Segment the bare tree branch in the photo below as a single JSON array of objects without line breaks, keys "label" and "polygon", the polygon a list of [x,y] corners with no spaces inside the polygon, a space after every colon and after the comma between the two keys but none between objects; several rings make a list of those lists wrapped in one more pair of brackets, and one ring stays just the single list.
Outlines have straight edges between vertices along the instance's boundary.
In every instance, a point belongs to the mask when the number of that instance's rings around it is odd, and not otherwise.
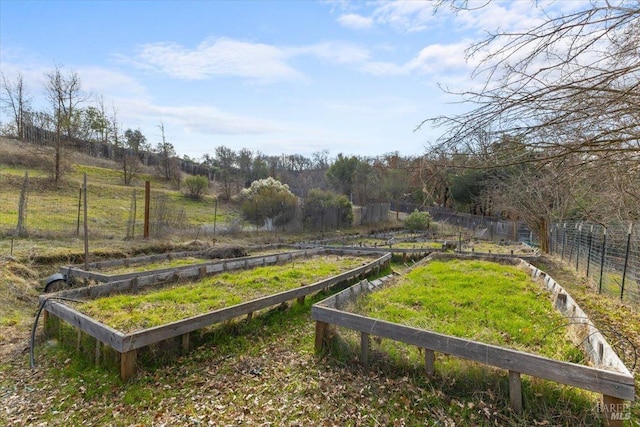
[{"label": "bare tree branch", "polygon": [[[441,152],[454,153],[462,151],[477,153],[481,147],[474,143],[474,136],[491,128],[496,135],[510,135],[518,138],[538,154],[534,157],[503,159],[504,165],[536,161],[548,162],[571,156],[579,156],[584,164],[597,164],[601,159],[616,155],[618,162],[629,163],[638,162],[640,155],[640,27],[640,3],[636,0],[620,0],[614,5],[596,1],[586,4],[586,8],[563,16],[551,17],[528,31],[518,32],[498,31],[467,50],[468,58],[480,56],[481,60],[473,75],[484,82],[480,89],[452,93],[477,106],[470,111],[456,116],[439,116],[424,121],[420,126],[429,123],[444,127],[445,133],[433,147]],[[453,0],[449,3],[452,8],[465,9],[467,3]]]}]

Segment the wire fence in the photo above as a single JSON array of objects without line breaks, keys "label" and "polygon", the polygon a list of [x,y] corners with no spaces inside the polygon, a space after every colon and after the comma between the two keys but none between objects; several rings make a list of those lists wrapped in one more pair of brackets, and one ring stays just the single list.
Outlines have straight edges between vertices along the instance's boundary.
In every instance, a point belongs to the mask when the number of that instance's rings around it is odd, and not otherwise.
[{"label": "wire fence", "polygon": [[[105,178],[88,177],[86,186],[81,182],[69,181],[56,184],[44,173],[31,172],[22,174],[0,172],[0,237],[21,238],[80,238],[101,239],[132,240],[144,238],[163,238],[169,236],[181,236],[186,239],[213,238],[218,235],[258,230],[277,232],[287,230],[327,231],[351,226],[354,221],[345,209],[337,207],[324,207],[316,211],[306,210],[300,205],[272,217],[261,212],[250,221],[237,212],[220,209],[215,198],[207,197],[195,200],[175,191],[168,191],[162,186],[150,185],[147,196],[145,181],[129,187],[105,184]],[[388,202],[362,206],[358,220],[359,224],[373,224],[387,220],[389,208]],[[286,224],[278,221],[279,215],[288,218]],[[85,231],[85,215],[87,224]]]},{"label": "wire fence", "polygon": [[640,223],[613,223],[606,226],[584,222],[565,222],[554,224],[549,231],[550,243],[550,251],[560,257],[575,269],[594,281],[599,293],[604,293],[637,304],[640,300]]},{"label": "wire fence", "polygon": [[[62,183],[55,188],[47,176],[28,176],[21,177],[2,174],[0,182],[0,236],[13,237],[48,238],[84,238],[85,234],[90,238],[131,240],[144,237],[145,233],[150,237],[157,238],[176,233],[195,234],[201,232],[201,225],[215,222],[215,199],[198,200],[196,216],[198,225],[187,214],[188,206],[197,204],[174,192],[168,192],[163,189],[150,189],[148,199],[145,201],[145,188],[135,187],[111,186],[89,181],[86,186],[76,183]],[[145,215],[145,207],[148,203],[149,209]],[[148,224],[145,231],[145,217]],[[87,225],[85,231],[85,216]]]},{"label": "wire fence", "polygon": [[523,221],[515,221],[492,216],[488,216],[476,215],[458,212],[452,209],[437,207],[424,207],[417,204],[402,202],[391,204],[391,209],[410,214],[415,210],[428,212],[434,221],[448,226],[453,229],[461,229],[470,230],[476,238],[484,240],[495,241],[509,241],[533,243],[534,238],[528,226]]}]

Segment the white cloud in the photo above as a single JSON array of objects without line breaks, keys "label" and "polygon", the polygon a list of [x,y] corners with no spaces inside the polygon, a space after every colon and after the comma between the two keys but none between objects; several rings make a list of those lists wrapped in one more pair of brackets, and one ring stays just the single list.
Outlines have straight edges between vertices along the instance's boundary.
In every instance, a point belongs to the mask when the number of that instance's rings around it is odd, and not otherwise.
[{"label": "white cloud", "polygon": [[139,65],[165,73],[177,78],[198,80],[213,76],[236,76],[261,81],[269,81],[301,79],[300,73],[287,64],[288,54],[286,50],[270,45],[259,43],[251,43],[225,38],[219,38],[211,40],[206,40],[193,49],[190,49],[175,43],[156,43],[143,45],[137,61]]},{"label": "white cloud", "polygon": [[370,54],[368,50],[351,43],[345,42],[327,42],[309,46],[290,49],[290,53],[301,54],[310,54],[329,61],[341,64],[355,64],[363,63],[369,60]]},{"label": "white cloud", "polygon": [[147,92],[145,87],[133,78],[125,74],[97,67],[84,67],[77,70],[81,79],[83,90],[96,94],[108,94],[124,96],[145,96]]},{"label": "white cloud", "polygon": [[281,132],[285,127],[275,122],[263,119],[229,113],[208,105],[167,106],[155,104],[143,99],[116,99],[119,115],[131,119],[131,123],[124,124],[128,127],[145,127],[153,126],[161,121],[179,128],[186,132],[207,135],[248,135],[271,134]]},{"label": "white cloud", "polygon": [[376,22],[390,26],[399,31],[409,33],[427,30],[429,23],[433,21],[433,3],[426,1],[394,1],[392,2],[381,2],[379,6],[374,10],[373,15]]},{"label": "white cloud", "polygon": [[363,16],[358,14],[346,14],[342,15],[338,18],[338,22],[344,27],[357,30],[368,29],[372,27],[374,22],[373,18]]},{"label": "white cloud", "polygon": [[189,132],[200,133],[208,135],[236,135],[259,134],[271,134],[283,131],[282,125],[266,120],[252,117],[235,115],[221,111],[216,108],[209,106],[184,106],[182,107],[156,107],[157,114],[170,120],[180,124]]},{"label": "white cloud", "polygon": [[452,70],[461,71],[466,70],[470,70],[471,65],[465,60],[465,50],[469,45],[466,41],[454,44],[435,44],[429,45],[424,48],[412,59],[404,66],[409,70],[427,74],[436,73],[441,73]]}]

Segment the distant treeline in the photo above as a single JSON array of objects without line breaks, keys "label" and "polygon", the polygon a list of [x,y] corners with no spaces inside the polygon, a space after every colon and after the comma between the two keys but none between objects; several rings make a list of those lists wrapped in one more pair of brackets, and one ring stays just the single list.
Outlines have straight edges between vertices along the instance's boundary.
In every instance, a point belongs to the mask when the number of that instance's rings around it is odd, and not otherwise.
[{"label": "distant treeline", "polygon": [[[125,147],[120,147],[110,142],[92,141],[74,137],[63,136],[66,146],[71,149],[97,158],[102,158],[118,162],[122,160],[125,154],[131,155],[133,151]],[[24,140],[28,142],[42,146],[47,146],[55,143],[56,133],[52,131],[27,123],[23,123]],[[201,175],[206,176],[211,180],[213,177],[214,169],[207,165],[174,157],[175,160],[179,166],[181,171],[193,175]],[[146,150],[142,150],[138,153],[142,163],[147,166],[156,167],[161,165],[162,158],[159,154]]]}]

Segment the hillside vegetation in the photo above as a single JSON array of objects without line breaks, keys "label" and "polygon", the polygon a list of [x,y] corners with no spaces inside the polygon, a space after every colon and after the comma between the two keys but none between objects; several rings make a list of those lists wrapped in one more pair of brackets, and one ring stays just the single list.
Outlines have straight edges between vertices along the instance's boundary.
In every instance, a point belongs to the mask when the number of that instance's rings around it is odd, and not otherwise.
[{"label": "hillside vegetation", "polygon": [[[63,265],[83,262],[83,239],[42,235],[14,238],[3,235],[0,248],[0,426],[56,425],[372,425],[447,425],[510,426],[551,425],[591,426],[601,424],[593,409],[597,395],[557,384],[528,379],[523,382],[526,409],[520,416],[508,409],[508,377],[505,372],[438,355],[436,378],[426,379],[421,363],[408,364],[393,355],[376,355],[368,373],[357,362],[357,352],[345,347],[340,354],[314,355],[314,325],[310,315],[310,306],[327,295],[319,295],[285,309],[281,307],[247,320],[232,322],[203,332],[196,339],[192,351],[176,360],[149,354],[134,379],[123,383],[109,364],[95,366],[90,358],[75,350],[75,339],[36,341],[34,370],[29,367],[29,336],[44,278]],[[43,198],[42,216],[49,216],[63,196],[71,199],[76,212],[79,184],[85,171],[90,177],[90,192],[94,201],[108,195],[108,203],[93,208],[93,219],[107,231],[115,217],[126,218],[132,188],[122,185],[117,166],[78,156],[68,159],[75,164],[56,189],[29,152],[17,150],[15,144],[3,140],[0,146],[0,204],[16,206],[25,169],[36,184],[30,203]],[[609,337],[618,337],[627,366],[640,373],[634,350],[640,348],[640,316],[635,308],[594,293],[590,283],[553,258],[542,258],[539,266],[564,286]],[[215,241],[197,236],[169,236],[165,238],[125,240],[121,230],[115,228],[90,240],[91,260],[232,243],[248,246],[274,240],[274,234],[258,232],[216,236]],[[156,188],[184,205],[190,222],[208,221],[213,204],[189,200],[174,188],[155,178],[152,170],[145,172]],[[281,231],[277,240],[293,241],[318,237]],[[236,206],[229,204],[217,207],[226,219],[238,218]],[[634,419],[631,425],[638,425],[640,407],[636,402],[631,409]],[[402,273],[404,266],[396,263],[394,270]],[[123,200],[117,207],[113,200]]]}]

